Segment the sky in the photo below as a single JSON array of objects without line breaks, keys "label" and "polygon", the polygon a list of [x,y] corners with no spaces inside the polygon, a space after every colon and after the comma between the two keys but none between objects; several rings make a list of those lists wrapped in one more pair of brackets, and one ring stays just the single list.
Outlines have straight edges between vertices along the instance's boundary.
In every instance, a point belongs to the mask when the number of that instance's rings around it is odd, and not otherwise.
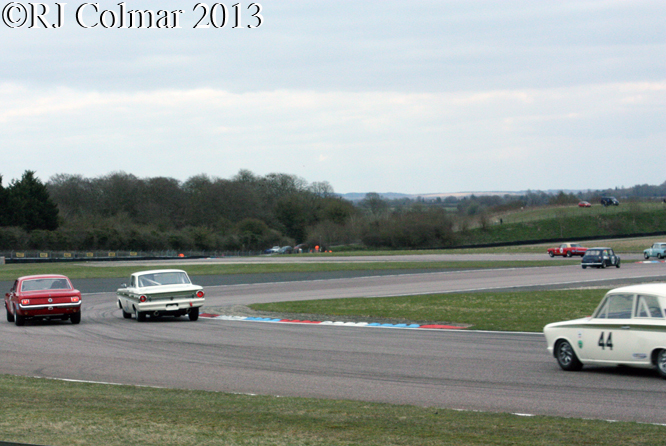
[{"label": "sky", "polygon": [[[663,0],[541,1],[496,0],[328,1],[265,0],[259,3],[203,3],[187,0],[107,2],[0,2],[2,17],[0,27],[0,171],[4,186],[30,169],[45,182],[56,173],[98,177],[121,171],[143,178],[163,176],[184,180],[198,174],[230,179],[243,168],[259,175],[282,173],[296,175],[310,183],[328,181],[336,192],[395,192],[413,194],[484,191],[596,189],[666,182],[666,4]],[[149,10],[163,20],[141,28],[129,10]]]}]

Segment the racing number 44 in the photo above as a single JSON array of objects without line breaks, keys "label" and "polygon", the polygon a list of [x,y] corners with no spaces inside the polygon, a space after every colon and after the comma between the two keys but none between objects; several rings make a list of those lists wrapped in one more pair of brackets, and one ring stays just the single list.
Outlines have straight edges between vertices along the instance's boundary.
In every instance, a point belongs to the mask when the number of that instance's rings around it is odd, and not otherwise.
[{"label": "racing number 44", "polygon": [[604,339],[604,332],[601,332],[598,344],[602,349],[608,348],[611,350],[613,349],[612,336],[612,332],[609,332],[607,337],[608,338]]}]

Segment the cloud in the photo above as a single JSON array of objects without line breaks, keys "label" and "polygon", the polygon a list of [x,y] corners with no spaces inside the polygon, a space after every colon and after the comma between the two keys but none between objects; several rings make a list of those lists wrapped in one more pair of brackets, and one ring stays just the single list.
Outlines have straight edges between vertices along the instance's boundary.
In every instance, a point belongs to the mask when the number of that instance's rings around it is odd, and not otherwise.
[{"label": "cloud", "polygon": [[[550,187],[542,172],[570,157],[572,165],[595,165],[601,153],[610,158],[620,158],[628,147],[636,147],[663,136],[663,130],[642,123],[646,109],[666,107],[666,83],[652,82],[535,90],[441,93],[275,91],[240,93],[209,89],[139,91],[134,93],[88,92],[63,88],[39,90],[8,84],[0,87],[0,130],[7,146],[22,148],[4,158],[5,177],[18,177],[24,168],[36,169],[41,176],[59,173],[103,174],[119,169],[141,176],[170,176],[183,179],[202,172],[226,178],[245,167],[262,174],[279,171],[298,174],[311,181],[327,180],[343,191],[370,189],[421,192],[428,190],[475,190],[481,178],[486,188],[521,188],[523,178],[532,176],[533,189]],[[656,159],[632,160],[648,169]],[[324,160],[329,171],[317,171]],[[582,179],[573,177],[570,182],[583,184]],[[520,170],[521,176],[506,175]],[[649,94],[649,99],[634,99]],[[608,139],[616,140],[609,148]]]},{"label": "cloud", "polygon": [[[0,40],[11,43],[0,48],[0,145],[3,149],[3,177],[12,178],[31,168],[43,178],[59,172],[99,176],[118,169],[142,176],[170,176],[182,179],[201,173],[227,178],[242,168],[261,174],[280,172],[299,174],[309,181],[328,181],[339,191],[451,192],[456,190],[599,187],[636,182],[663,183],[663,175],[651,167],[664,161],[664,66],[666,5],[656,0],[535,2],[523,0],[461,2],[422,0],[406,3],[390,0],[377,4],[357,1],[319,2],[300,0],[261,1],[265,23],[259,29],[192,29],[195,2],[161,1],[160,9],[184,9],[182,30],[81,29],[69,14],[67,26],[57,30],[0,28]],[[553,175],[571,166],[602,167],[607,176]],[[152,1],[136,0],[131,7],[158,9]],[[117,2],[104,1],[99,8],[117,9]],[[71,15],[79,3],[67,4]]]}]

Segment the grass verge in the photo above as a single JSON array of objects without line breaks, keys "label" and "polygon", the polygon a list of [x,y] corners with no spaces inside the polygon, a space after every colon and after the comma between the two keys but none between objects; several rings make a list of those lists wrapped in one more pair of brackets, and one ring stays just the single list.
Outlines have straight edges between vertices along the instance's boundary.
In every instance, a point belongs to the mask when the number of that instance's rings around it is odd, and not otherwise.
[{"label": "grass verge", "polygon": [[336,262],[308,263],[289,263],[207,264],[192,264],[149,266],[142,265],[126,266],[92,266],[85,263],[57,263],[11,264],[3,265],[0,269],[0,280],[13,280],[20,276],[46,273],[63,274],[73,279],[94,278],[121,278],[128,277],[132,273],[140,270],[174,268],[186,270],[190,275],[259,274],[263,273],[310,272],[375,270],[424,269],[441,270],[450,269],[511,268],[541,266],[557,266],[579,264],[580,259],[545,259],[537,261],[458,261],[450,262],[446,261],[428,262],[360,262],[340,263]]},{"label": "grass verge", "polygon": [[570,290],[526,291],[442,294],[373,298],[334,299],[290,302],[281,302],[249,305],[253,310],[293,314],[305,314],[304,320],[314,316],[337,320],[352,320],[359,321],[384,319],[394,321],[421,323],[443,323],[469,325],[474,329],[483,330],[540,332],[547,323],[590,316],[608,289],[575,289]]},{"label": "grass verge", "polygon": [[625,422],[570,419],[544,416],[524,417],[507,414],[470,412],[364,402],[224,394],[224,393],[92,384],[0,375],[0,441],[53,445],[88,445],[92,446],[135,445],[380,445],[544,445],[603,444],[647,445],[662,444],[666,427]]}]

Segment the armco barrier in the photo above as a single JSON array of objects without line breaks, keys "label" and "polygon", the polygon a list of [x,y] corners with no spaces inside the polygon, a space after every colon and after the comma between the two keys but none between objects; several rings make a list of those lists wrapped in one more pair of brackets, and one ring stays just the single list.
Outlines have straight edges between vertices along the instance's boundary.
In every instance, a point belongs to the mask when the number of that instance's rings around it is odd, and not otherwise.
[{"label": "armco barrier", "polygon": [[145,260],[170,260],[249,256],[258,255],[262,253],[252,251],[244,252],[236,251],[216,252],[194,251],[190,252],[164,251],[145,252],[131,251],[112,251],[0,251],[0,256],[5,257],[5,263],[42,263],[61,262],[110,261]]}]

